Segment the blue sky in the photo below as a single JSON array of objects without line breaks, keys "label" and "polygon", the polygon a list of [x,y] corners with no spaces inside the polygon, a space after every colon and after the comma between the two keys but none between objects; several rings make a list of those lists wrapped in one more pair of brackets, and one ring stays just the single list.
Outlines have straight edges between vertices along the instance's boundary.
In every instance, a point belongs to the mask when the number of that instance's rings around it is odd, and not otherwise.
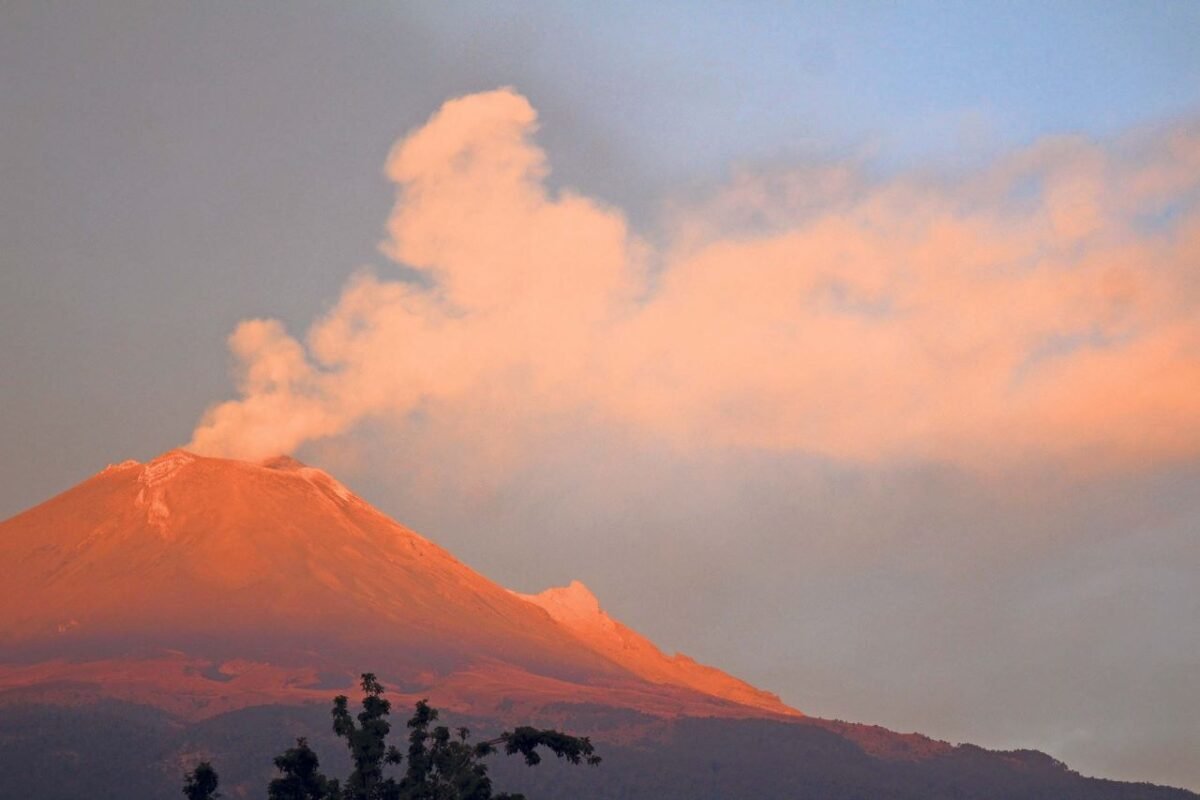
[{"label": "blue sky", "polygon": [[[669,3],[621,3],[578,7],[561,4],[493,4],[485,15],[464,13],[469,6],[451,4],[427,16],[436,30],[463,47],[502,38],[536,59],[539,74],[553,86],[566,88],[606,125],[635,141],[647,165],[691,175],[698,169],[719,169],[732,161],[865,148],[892,164],[943,156],[973,145],[997,148],[1027,142],[1048,132],[1104,136],[1193,112],[1200,95],[1200,59],[1193,41],[1200,26],[1200,8],[1186,2],[1150,4],[1106,3]],[[497,74],[518,82],[529,65],[523,58],[516,64],[501,64]],[[536,99],[536,88],[521,87]]]}]

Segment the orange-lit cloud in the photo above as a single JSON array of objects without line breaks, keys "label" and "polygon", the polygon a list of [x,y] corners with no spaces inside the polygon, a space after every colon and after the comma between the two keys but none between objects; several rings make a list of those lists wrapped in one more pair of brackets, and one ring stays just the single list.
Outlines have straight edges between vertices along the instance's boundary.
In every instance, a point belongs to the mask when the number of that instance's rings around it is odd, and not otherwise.
[{"label": "orange-lit cloud", "polygon": [[229,340],[240,367],[240,398],[210,408],[189,446],[204,453],[254,457],[293,450],[304,442],[345,433],[364,420],[382,418],[402,426],[419,416],[493,450],[520,446],[520,438],[546,421],[566,417],[628,427],[688,447],[731,446],[805,450],[847,460],[936,459],[977,467],[1034,458],[1112,464],[1192,457],[1200,451],[1200,132],[1186,128],[1128,138],[1107,147],[1069,136],[1045,140],[973,174],[948,178],[917,174],[870,182],[851,164],[737,180],[704,203],[681,212],[665,242],[654,246],[632,233],[621,211],[570,191],[549,191],[545,153],[532,141],[537,113],[519,93],[501,90],[454,99],[393,149],[385,170],[399,190],[382,249],[390,258],[427,273],[423,284],[357,274],[334,308],[298,342],[272,320],[244,321]]}]

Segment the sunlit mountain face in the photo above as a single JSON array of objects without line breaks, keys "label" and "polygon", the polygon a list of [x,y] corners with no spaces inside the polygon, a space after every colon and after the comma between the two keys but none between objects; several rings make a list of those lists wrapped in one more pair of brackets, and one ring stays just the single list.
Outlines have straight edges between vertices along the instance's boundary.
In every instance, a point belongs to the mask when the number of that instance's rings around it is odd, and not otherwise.
[{"label": "sunlit mountain face", "polygon": [[467,567],[435,544],[385,517],[326,473],[285,457],[256,463],[199,457],[177,449],[146,463],[114,464],[81,485],[4,523],[2,580],[9,588],[2,606],[4,647],[15,665],[4,669],[1,686],[26,690],[57,681],[94,684],[98,692],[198,718],[263,702],[302,702],[326,698],[331,686],[350,687],[365,664],[408,694],[433,697],[458,709],[480,712],[519,702],[535,705],[574,699],[670,716],[799,716],[775,696],[682,656],[667,657],[647,640],[608,617],[582,583],[529,598],[509,591]]},{"label": "sunlit mountain face", "polygon": [[124,461],[0,526],[0,765],[18,772],[13,797],[127,796],[170,797],[177,793],[181,766],[201,753],[220,763],[235,796],[256,796],[269,773],[270,758],[298,735],[307,735],[339,763],[326,712],[332,694],[352,693],[358,672],[375,670],[398,709],[426,697],[453,719],[486,730],[522,723],[553,724],[592,736],[608,756],[609,767],[581,774],[550,768],[527,774],[500,768],[505,778],[545,797],[1039,797],[1186,798],[1189,792],[1082,778],[1057,761],[1031,750],[999,753],[875,727],[810,718],[765,691],[682,655],[670,655],[605,613],[596,597],[579,581],[534,595],[515,594],[472,570],[437,545],[381,514],[330,475],[285,456],[258,462],[202,457],[177,449],[146,463]]}]

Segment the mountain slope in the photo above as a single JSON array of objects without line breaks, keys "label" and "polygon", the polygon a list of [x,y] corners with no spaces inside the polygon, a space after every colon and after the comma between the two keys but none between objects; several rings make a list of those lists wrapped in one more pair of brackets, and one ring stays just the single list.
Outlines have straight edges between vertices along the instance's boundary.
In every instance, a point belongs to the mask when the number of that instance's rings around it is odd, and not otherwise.
[{"label": "mountain slope", "polygon": [[[53,685],[98,685],[109,694],[183,712],[178,695],[195,698],[195,714],[212,714],[264,700],[309,700],[326,685],[349,685],[365,664],[413,693],[427,692],[465,708],[519,700],[535,706],[577,695],[666,714],[679,712],[739,716],[762,712],[755,691],[715,670],[711,688],[689,677],[686,668],[647,675],[640,652],[631,656],[602,644],[589,647],[586,636],[554,619],[543,606],[508,591],[467,567],[440,547],[390,520],[325,473],[285,457],[257,464],[201,457],[176,449],[145,464],[130,461],[112,466],[74,488],[0,525],[0,646],[8,666],[0,668],[0,687],[30,692]],[[774,700],[770,712],[796,713]]]},{"label": "mountain slope", "polygon": [[574,635],[583,646],[620,664],[638,676],[654,683],[684,686],[754,708],[781,714],[797,713],[782,703],[777,695],[758,689],[719,670],[699,663],[681,653],[668,657],[648,639],[608,616],[601,608],[595,596],[578,580],[565,587],[548,589],[536,595],[518,595],[548,612],[551,617]]},{"label": "mountain slope", "polygon": [[769,798],[939,800],[970,798],[1083,798],[1195,800],[1196,795],[1180,790],[1083,778],[1047,756],[1030,751],[994,752],[870,726],[805,717],[762,690],[680,655],[666,656],[652,642],[605,614],[595,596],[578,582],[534,595],[518,595],[486,579],[434,544],[382,515],[327,474],[285,457],[254,464],[171,451],[148,463],[120,463],[0,526],[0,739],[0,798],[176,797],[181,773],[201,757],[217,761],[228,796],[258,796],[271,776],[270,758],[302,735],[320,747],[323,762],[344,775],[345,759],[329,729],[328,703],[335,694],[355,694],[356,674],[368,668],[380,675],[397,712],[426,697],[452,721],[489,733],[517,723],[559,727],[594,738],[606,758],[601,770],[559,770],[553,763],[528,773],[499,766],[502,783],[544,798]]}]

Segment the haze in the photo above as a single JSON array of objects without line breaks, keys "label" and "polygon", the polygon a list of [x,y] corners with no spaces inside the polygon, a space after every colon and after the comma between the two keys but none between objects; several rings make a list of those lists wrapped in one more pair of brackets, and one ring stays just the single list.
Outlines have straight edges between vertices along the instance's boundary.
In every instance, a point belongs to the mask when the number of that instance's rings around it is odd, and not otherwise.
[{"label": "haze", "polygon": [[1200,787],[1200,269],[1200,7],[1186,3],[849,6],[678,4],[576,10],[564,4],[278,4],[6,4],[0,15],[0,341],[0,516],[7,517],[124,458],[146,459],[174,446],[247,459],[289,452],[331,472],[370,501],[505,585],[528,593],[582,579],[615,616],[656,640],[774,691],[801,710],[988,746],[1041,748],[1086,774]]}]

